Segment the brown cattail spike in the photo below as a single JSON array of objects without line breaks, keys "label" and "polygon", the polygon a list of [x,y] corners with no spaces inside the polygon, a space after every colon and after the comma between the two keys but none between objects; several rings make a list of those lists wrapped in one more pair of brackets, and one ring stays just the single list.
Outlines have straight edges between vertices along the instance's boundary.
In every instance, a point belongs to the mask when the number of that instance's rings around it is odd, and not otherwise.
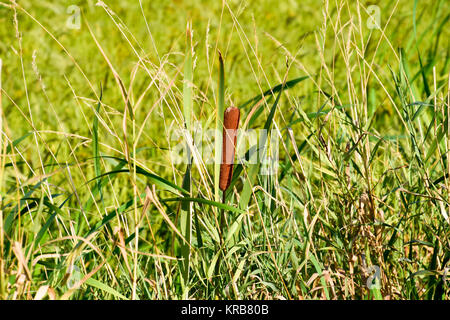
[{"label": "brown cattail spike", "polygon": [[223,192],[228,188],[231,182],[235,153],[237,133],[238,128],[239,124],[240,114],[240,110],[235,107],[230,107],[225,110],[224,115],[223,145],[222,148],[222,161],[220,169],[220,178],[219,187]]}]

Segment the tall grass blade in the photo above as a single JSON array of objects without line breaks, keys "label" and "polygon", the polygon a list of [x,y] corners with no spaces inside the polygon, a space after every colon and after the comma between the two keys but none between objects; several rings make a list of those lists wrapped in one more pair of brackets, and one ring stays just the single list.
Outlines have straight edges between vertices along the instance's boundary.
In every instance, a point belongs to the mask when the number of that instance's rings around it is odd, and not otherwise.
[{"label": "tall grass blade", "polygon": [[[191,24],[188,23],[186,34],[186,53],[184,71],[183,100],[183,110],[185,129],[186,139],[187,161],[188,165],[182,183],[182,188],[191,194],[191,167],[192,169],[191,145],[193,148],[192,131],[192,117],[193,107],[192,96],[193,74],[193,66],[192,59],[193,49]],[[181,243],[181,255],[183,259],[181,263],[181,277],[182,281],[183,298],[187,300],[189,293],[189,280],[192,228],[192,203],[188,201],[181,201],[181,213],[180,220],[181,234],[187,241]]]},{"label": "tall grass blade", "polygon": [[262,160],[259,156],[261,150],[265,150],[268,135],[272,124],[276,109],[281,97],[284,87],[284,82],[281,88],[274,103],[271,108],[269,115],[265,122],[264,129],[267,135],[262,135],[258,144],[258,152],[256,152],[256,164],[249,165],[247,178],[245,181],[244,185],[239,202],[239,208],[243,210],[247,210],[251,195],[254,184],[255,184]]},{"label": "tall grass blade", "polygon": [[222,55],[219,50],[219,81],[218,98],[218,102],[216,112],[215,140],[215,149],[214,172],[214,187],[215,201],[218,202],[220,201],[220,167],[222,156],[222,139],[221,139],[223,123],[223,119],[225,107],[225,97],[224,99],[225,91],[225,85],[224,64]]}]

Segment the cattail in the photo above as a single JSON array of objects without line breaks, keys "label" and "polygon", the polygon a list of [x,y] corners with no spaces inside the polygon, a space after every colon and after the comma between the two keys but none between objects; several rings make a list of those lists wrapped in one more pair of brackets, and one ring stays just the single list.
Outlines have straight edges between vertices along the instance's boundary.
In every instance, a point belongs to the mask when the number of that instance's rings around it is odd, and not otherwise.
[{"label": "cattail", "polygon": [[224,121],[222,155],[222,162],[220,168],[220,176],[219,187],[223,192],[228,188],[231,182],[235,154],[237,131],[239,123],[240,115],[240,110],[235,107],[230,107],[225,110],[224,115]]}]

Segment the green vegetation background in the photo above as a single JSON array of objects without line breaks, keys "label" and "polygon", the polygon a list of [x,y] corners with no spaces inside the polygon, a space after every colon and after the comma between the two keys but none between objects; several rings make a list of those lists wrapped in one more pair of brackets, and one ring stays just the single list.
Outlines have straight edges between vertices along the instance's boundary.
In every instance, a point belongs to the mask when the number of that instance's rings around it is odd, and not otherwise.
[{"label": "green vegetation background", "polygon": [[[0,297],[4,299],[61,298],[84,299],[229,299],[447,299],[450,292],[445,272],[449,267],[449,84],[449,2],[441,1],[224,1],[30,1],[0,2],[0,58],[2,62],[2,145],[1,180]],[[264,128],[272,105],[276,111],[273,129],[281,134],[280,167],[277,176],[260,176],[252,184],[250,201],[241,206],[250,166],[241,168],[226,199],[227,208],[215,202],[212,165],[193,165],[190,189],[192,226],[186,233],[180,225],[181,204],[186,166],[172,162],[170,132],[183,127],[183,83],[187,83],[186,66],[192,68],[192,118],[213,128],[219,96],[218,49],[225,61],[225,105],[239,105],[287,80],[308,77],[282,92],[280,102],[270,98],[250,122],[249,128]],[[369,5],[379,6],[381,29],[368,29]],[[67,22],[74,13],[67,11],[71,4],[81,8],[80,29],[70,29]],[[247,118],[256,101],[241,108],[241,126]],[[370,286],[378,267],[380,271],[379,286]],[[182,259],[186,236],[189,263]],[[185,64],[193,43],[193,65]],[[218,225],[218,216],[226,215],[225,227]],[[185,35],[191,21],[192,43]]]}]

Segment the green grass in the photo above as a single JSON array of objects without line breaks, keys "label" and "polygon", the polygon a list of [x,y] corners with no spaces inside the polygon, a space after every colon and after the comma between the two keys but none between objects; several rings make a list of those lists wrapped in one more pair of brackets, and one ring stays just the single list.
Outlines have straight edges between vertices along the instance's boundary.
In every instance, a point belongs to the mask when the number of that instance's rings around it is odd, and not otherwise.
[{"label": "green grass", "polygon": [[[363,1],[189,1],[103,1],[73,1],[82,9],[80,30],[66,27],[70,14],[65,3],[26,1],[0,1],[1,116],[0,159],[0,299],[448,299],[450,292],[449,210],[450,206],[450,64],[449,33],[450,5],[444,0],[426,4],[422,1],[393,0],[379,3],[381,29],[368,28],[371,1]],[[197,128],[222,130],[223,110],[230,105],[239,106],[241,113],[240,129],[265,129],[279,137],[279,166],[275,175],[261,175],[264,164],[254,151],[271,143],[270,139],[243,147],[239,155],[258,161],[236,163],[231,186],[222,197],[218,187],[219,167],[198,156]],[[211,158],[220,158],[220,141],[211,135],[212,148],[202,151]],[[170,155],[179,144],[191,151],[181,163]],[[186,144],[182,137],[188,132],[195,144]],[[380,269],[380,279],[373,278]]]}]

